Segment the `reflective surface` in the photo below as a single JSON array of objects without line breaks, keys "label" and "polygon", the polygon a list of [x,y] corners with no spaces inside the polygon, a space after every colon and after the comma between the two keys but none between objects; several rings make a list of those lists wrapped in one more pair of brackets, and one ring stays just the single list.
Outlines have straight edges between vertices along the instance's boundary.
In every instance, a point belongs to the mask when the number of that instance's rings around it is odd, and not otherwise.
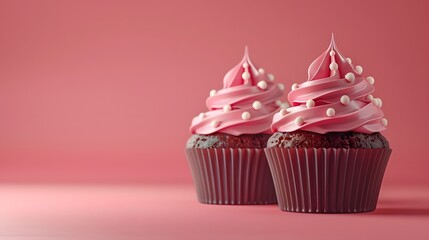
[{"label": "reflective surface", "polygon": [[379,201],[378,209],[373,213],[350,214],[312,214],[290,213],[280,211],[276,205],[256,206],[230,206],[204,205],[197,202],[193,186],[118,186],[99,185],[95,186],[61,185],[1,185],[0,190],[0,233],[1,239],[69,239],[84,239],[96,237],[102,239],[269,239],[402,239],[406,238],[419,239],[429,239],[429,187],[400,187],[384,186]]}]

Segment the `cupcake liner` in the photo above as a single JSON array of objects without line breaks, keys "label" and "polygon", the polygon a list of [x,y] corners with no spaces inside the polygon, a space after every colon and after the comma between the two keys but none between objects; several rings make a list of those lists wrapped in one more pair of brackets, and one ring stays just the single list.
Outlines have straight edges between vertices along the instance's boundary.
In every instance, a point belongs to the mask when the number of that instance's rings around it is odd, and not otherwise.
[{"label": "cupcake liner", "polygon": [[356,149],[334,148],[266,148],[265,151],[272,174],[277,195],[278,203],[281,210],[292,212],[323,213],[347,213],[366,212],[375,210],[384,173],[392,150],[388,149]]},{"label": "cupcake liner", "polygon": [[270,169],[264,153],[263,149],[243,148],[219,148],[215,149],[186,149],[187,158],[190,166],[196,188],[198,200],[202,203],[213,204],[226,204],[230,205],[251,204],[273,204],[277,203],[276,195]]}]

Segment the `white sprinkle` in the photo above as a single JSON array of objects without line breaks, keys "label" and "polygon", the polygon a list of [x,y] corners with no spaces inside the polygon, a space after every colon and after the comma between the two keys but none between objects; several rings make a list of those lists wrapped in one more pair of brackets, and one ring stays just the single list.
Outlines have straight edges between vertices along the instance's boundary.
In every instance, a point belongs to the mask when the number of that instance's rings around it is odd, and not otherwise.
[{"label": "white sprinkle", "polygon": [[202,111],[199,115],[199,119],[202,120],[205,118],[205,113],[203,112]]},{"label": "white sprinkle", "polygon": [[335,116],[335,110],[332,108],[328,108],[326,112],[326,114],[328,117],[332,117]]},{"label": "white sprinkle", "polygon": [[268,79],[272,81],[274,81],[275,78],[273,74],[267,74]]},{"label": "white sprinkle", "polygon": [[280,108],[285,109],[289,108],[290,106],[290,104],[286,102],[282,102],[280,105]]},{"label": "white sprinkle", "polygon": [[306,102],[306,106],[307,108],[311,108],[315,106],[315,101],[311,99]]},{"label": "white sprinkle", "polygon": [[363,68],[361,66],[357,65],[355,68],[356,72],[359,74],[361,74],[363,72]]},{"label": "white sprinkle", "polygon": [[218,120],[214,120],[211,122],[211,126],[214,128],[215,128],[219,127],[220,123]]},{"label": "white sprinkle", "polygon": [[368,95],[367,95],[366,99],[370,101],[372,101],[374,99],[372,95],[370,94]]},{"label": "white sprinkle", "polygon": [[301,117],[297,117],[295,120],[295,124],[299,126],[303,125],[304,121],[305,120]]},{"label": "white sprinkle", "polygon": [[373,77],[369,76],[368,78],[367,76],[367,80],[369,84],[373,85],[375,81]]},{"label": "white sprinkle", "polygon": [[278,86],[281,91],[284,91],[285,87],[284,88],[284,84],[280,83],[279,82]]},{"label": "white sprinkle", "polygon": [[333,50],[330,51],[330,56],[334,56],[335,55],[335,51]]},{"label": "white sprinkle", "polygon": [[379,107],[379,103],[377,98],[373,98],[372,101],[375,106]]},{"label": "white sprinkle", "polygon": [[246,80],[250,79],[250,73],[248,72],[243,72],[242,77],[245,81]]},{"label": "white sprinkle", "polygon": [[347,58],[345,59],[350,65],[352,62],[351,58]]},{"label": "white sprinkle", "polygon": [[275,102],[277,106],[280,106],[282,104],[281,100],[276,100],[276,102]]},{"label": "white sprinkle", "polygon": [[244,67],[242,68],[248,68],[249,64],[246,62],[244,62],[242,66]]},{"label": "white sprinkle", "polygon": [[383,104],[382,105],[382,101],[379,97],[378,99],[380,107],[381,108]]},{"label": "white sprinkle", "polygon": [[382,107],[382,102],[380,98],[373,98],[372,103],[373,101],[374,105],[380,108]]},{"label": "white sprinkle", "polygon": [[264,74],[265,72],[266,71],[262,68],[258,68],[260,69],[258,70],[260,74]]},{"label": "white sprinkle", "polygon": [[267,88],[267,84],[266,81],[262,80],[260,81],[259,81],[257,85],[260,89],[265,90]]},{"label": "white sprinkle", "polygon": [[229,105],[225,105],[223,108],[223,111],[226,112],[230,112],[232,108],[231,109],[231,105],[227,104]]},{"label": "white sprinkle", "polygon": [[214,89],[210,91],[210,96],[215,96],[217,92],[215,89]]},{"label": "white sprinkle", "polygon": [[355,75],[352,73],[350,72],[346,74],[345,77],[348,82],[354,82],[355,78]]},{"label": "white sprinkle", "polygon": [[382,118],[381,120],[381,124],[385,127],[387,127],[388,123],[388,120],[386,118]]},{"label": "white sprinkle", "polygon": [[251,117],[249,112],[243,112],[241,117],[242,117],[243,120],[247,120],[251,118],[249,117]]},{"label": "white sprinkle", "polygon": [[292,90],[295,90],[299,88],[299,85],[296,83],[294,83],[291,87]]},{"label": "white sprinkle", "polygon": [[252,105],[253,109],[257,110],[261,109],[262,105],[260,101],[254,101]]},{"label": "white sprinkle", "polygon": [[329,66],[330,69],[333,70],[337,70],[338,68],[338,64],[334,62],[332,62]]},{"label": "white sprinkle", "polygon": [[348,105],[350,102],[350,98],[346,95],[344,95],[340,98],[340,102],[344,105]]},{"label": "white sprinkle", "polygon": [[283,117],[287,115],[288,113],[285,109],[281,109],[280,111],[280,115]]}]

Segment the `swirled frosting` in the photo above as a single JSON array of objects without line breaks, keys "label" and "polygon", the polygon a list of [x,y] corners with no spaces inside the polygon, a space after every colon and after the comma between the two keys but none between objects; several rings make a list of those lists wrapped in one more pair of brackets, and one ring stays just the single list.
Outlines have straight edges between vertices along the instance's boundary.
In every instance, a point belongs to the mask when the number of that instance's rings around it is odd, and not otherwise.
[{"label": "swirled frosting", "polygon": [[264,69],[256,67],[251,61],[246,47],[244,56],[240,63],[230,70],[225,76],[223,80],[223,88],[219,90],[212,90],[205,103],[210,111],[201,113],[197,116],[193,118],[190,129],[192,133],[203,134],[209,134],[217,132],[225,133],[237,136],[245,134],[272,133],[270,127],[274,113],[282,107],[286,108],[289,107],[286,103],[281,103],[279,99],[283,94],[284,85],[280,83],[278,84],[274,82],[274,76],[271,74],[266,74]]},{"label": "swirled frosting", "polygon": [[365,78],[362,74],[363,70],[361,66],[353,65],[351,59],[346,57],[337,49],[333,36],[329,48],[311,64],[308,70],[308,80],[300,84],[292,84],[292,90],[288,95],[288,99],[292,106],[275,114],[273,119],[272,130],[280,132],[290,132],[298,130],[304,130],[317,133],[324,134],[328,132],[346,132],[351,131],[355,132],[368,133],[379,132],[386,129],[387,122],[381,109],[382,103],[381,98],[375,98],[371,95],[374,91],[374,77],[369,77]]}]

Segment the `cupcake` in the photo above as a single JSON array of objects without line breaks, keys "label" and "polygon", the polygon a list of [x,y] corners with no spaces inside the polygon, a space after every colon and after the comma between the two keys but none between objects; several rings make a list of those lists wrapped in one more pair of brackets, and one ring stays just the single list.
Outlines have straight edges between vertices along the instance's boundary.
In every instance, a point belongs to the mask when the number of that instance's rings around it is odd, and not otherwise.
[{"label": "cupcake", "polygon": [[246,48],[245,54],[241,62],[226,74],[223,81],[223,88],[219,90],[211,90],[206,102],[208,110],[193,118],[190,130],[193,135],[188,139],[186,147],[186,153],[196,188],[198,199],[201,203],[214,204],[272,204],[277,202],[271,173],[263,150],[266,146],[268,139],[272,134],[270,127],[274,113],[282,107],[289,107],[278,100],[283,94],[284,86],[274,82],[274,76],[266,73],[264,69],[258,68],[251,62]]},{"label": "cupcake", "polygon": [[341,54],[332,38],[329,48],[310,65],[308,72],[308,80],[300,84],[292,84],[292,90],[288,95],[288,99],[292,106],[281,110],[273,116],[272,129],[275,133],[271,136],[265,149],[275,185],[279,207],[283,210],[291,212],[334,213],[372,212],[376,207],[383,176],[391,151],[388,141],[379,133],[385,130],[388,122],[384,116],[381,99],[373,96],[374,88],[374,77],[364,77],[362,67],[358,65],[353,65],[351,59]]}]

